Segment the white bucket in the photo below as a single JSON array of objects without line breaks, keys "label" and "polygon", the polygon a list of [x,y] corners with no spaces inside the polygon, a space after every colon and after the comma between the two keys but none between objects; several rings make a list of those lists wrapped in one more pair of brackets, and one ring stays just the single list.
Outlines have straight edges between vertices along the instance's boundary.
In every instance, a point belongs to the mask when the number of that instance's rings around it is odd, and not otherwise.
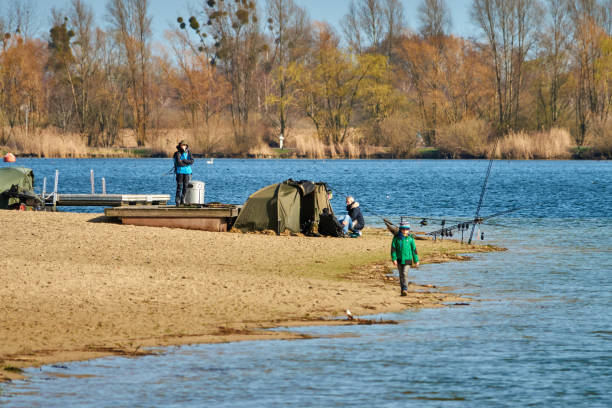
[{"label": "white bucket", "polygon": [[193,180],[188,183],[185,198],[185,204],[188,205],[196,204],[199,205],[203,205],[205,196],[205,183],[200,181]]}]

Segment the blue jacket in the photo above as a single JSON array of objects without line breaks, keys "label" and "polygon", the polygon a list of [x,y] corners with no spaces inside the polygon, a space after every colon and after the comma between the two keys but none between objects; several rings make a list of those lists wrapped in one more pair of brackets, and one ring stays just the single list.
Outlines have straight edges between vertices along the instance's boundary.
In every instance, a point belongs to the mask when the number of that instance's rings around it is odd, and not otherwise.
[{"label": "blue jacket", "polygon": [[191,166],[194,161],[189,150],[182,152],[178,150],[175,153],[173,158],[174,162],[175,174],[192,174]]}]

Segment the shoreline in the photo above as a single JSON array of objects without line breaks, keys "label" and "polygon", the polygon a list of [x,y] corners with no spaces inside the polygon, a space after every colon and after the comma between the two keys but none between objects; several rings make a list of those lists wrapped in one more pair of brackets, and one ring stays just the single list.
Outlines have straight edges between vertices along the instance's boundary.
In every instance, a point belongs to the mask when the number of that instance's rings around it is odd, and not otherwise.
[{"label": "shoreline", "polygon": [[[368,323],[337,318],[348,308],[356,316],[395,312],[412,308],[443,307],[446,303],[467,301],[458,295],[439,291],[431,285],[409,285],[409,297],[400,297],[396,278],[389,277],[388,245],[392,236],[386,230],[369,228],[360,239],[317,238],[209,232],[147,227],[137,227],[96,221],[99,214],[0,211],[0,224],[5,226],[0,269],[6,271],[0,290],[0,337],[4,339],[0,347],[0,382],[23,378],[20,368],[117,355],[135,356],[155,353],[146,349],[176,345],[250,340],[311,338],[303,333],[264,331],[269,328]],[[448,240],[444,242],[416,241],[424,264],[465,260],[470,258],[459,254],[500,250],[489,246],[464,245]],[[418,277],[418,270],[409,274]]]},{"label": "shoreline", "polygon": [[[280,154],[276,155],[264,154],[220,154],[216,153],[208,155],[194,152],[193,157],[197,159],[217,159],[282,160],[438,160],[442,161],[451,160],[490,160],[489,155],[465,155],[453,156],[445,154],[417,154],[398,157],[392,154],[374,154],[367,156],[352,157],[345,155],[341,155],[318,157],[311,157],[307,155],[290,155]],[[121,151],[99,153],[93,152],[85,155],[73,156],[40,156],[35,153],[15,153],[17,161],[21,158],[26,159],[171,159],[172,155],[168,153],[142,154],[125,153]],[[612,158],[597,152],[590,155],[573,153],[567,157],[554,157],[550,158],[538,157],[527,158],[519,157],[514,158],[503,156],[496,156],[493,160],[504,161],[606,161]],[[6,149],[1,150],[7,153],[14,153]]]}]

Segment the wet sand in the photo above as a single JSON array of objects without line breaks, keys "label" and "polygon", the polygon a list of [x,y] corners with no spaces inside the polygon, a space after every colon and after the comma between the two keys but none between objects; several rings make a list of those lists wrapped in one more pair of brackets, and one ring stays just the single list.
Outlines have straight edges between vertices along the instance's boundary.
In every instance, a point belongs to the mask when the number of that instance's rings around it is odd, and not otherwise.
[{"label": "wet sand", "polygon": [[[409,296],[400,298],[398,281],[387,276],[392,265],[387,259],[391,236],[386,230],[368,229],[360,239],[318,238],[256,234],[219,233],[161,228],[127,226],[100,221],[97,214],[53,213],[0,211],[0,225],[3,237],[0,243],[0,381],[19,378],[19,368],[112,355],[137,355],[151,352],[150,347],[170,345],[278,338],[302,338],[301,334],[263,331],[268,327],[326,324],[356,324],[353,320],[329,321],[349,309],[356,316],[403,310],[409,308],[438,307],[448,302],[464,302],[463,298],[439,292],[430,286],[409,285]],[[423,264],[466,259],[458,253],[492,251],[489,246],[469,246],[451,242],[416,241]],[[418,281],[418,270],[411,270],[410,279]]]}]

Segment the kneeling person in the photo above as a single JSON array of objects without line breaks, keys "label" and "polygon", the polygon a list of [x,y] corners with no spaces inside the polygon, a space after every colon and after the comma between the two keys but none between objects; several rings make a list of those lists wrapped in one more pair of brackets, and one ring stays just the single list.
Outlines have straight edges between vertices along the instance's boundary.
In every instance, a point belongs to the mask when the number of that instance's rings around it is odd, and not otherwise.
[{"label": "kneeling person", "polygon": [[348,228],[352,231],[353,235],[357,237],[362,235],[362,230],[365,225],[364,219],[359,205],[351,195],[346,198],[346,207],[349,219],[347,220],[350,224]]}]

